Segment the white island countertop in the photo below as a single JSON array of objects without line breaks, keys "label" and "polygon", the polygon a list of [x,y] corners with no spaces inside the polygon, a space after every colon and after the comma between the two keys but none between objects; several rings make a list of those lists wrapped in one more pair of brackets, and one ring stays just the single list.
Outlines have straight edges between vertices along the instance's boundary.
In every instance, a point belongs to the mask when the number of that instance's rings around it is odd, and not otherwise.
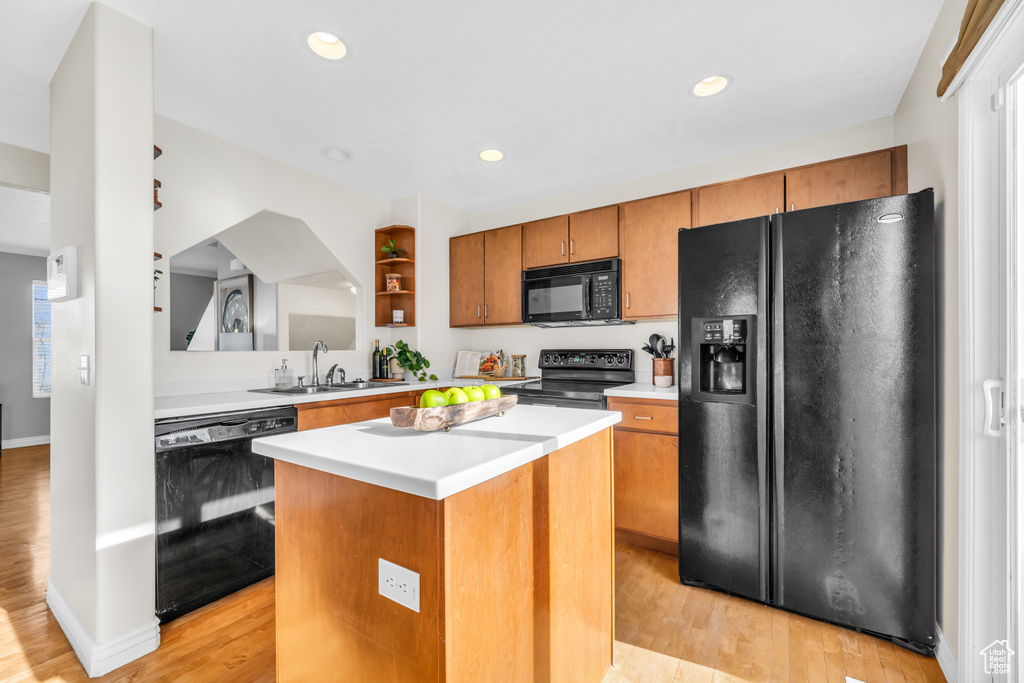
[{"label": "white island countertop", "polygon": [[436,500],[440,500],[517,468],[612,426],[621,420],[620,412],[518,405],[501,417],[493,417],[453,427],[451,431],[424,432],[392,426],[389,418],[261,438],[253,441],[252,448],[255,453],[325,472]]}]

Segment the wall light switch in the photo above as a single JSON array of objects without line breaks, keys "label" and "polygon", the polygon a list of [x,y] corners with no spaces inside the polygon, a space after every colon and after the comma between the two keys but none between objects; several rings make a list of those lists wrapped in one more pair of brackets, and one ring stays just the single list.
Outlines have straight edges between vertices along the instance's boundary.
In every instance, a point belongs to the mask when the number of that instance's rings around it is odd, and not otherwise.
[{"label": "wall light switch", "polygon": [[82,355],[80,359],[80,381],[82,385],[90,385],[90,355]]},{"label": "wall light switch", "polygon": [[420,578],[419,574],[408,569],[379,558],[378,579],[378,593],[416,612],[420,612]]}]

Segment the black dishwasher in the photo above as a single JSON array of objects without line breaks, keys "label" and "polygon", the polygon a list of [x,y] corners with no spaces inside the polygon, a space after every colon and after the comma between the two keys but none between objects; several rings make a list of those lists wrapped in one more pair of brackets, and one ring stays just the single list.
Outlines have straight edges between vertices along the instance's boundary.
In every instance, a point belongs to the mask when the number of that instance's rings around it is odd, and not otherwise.
[{"label": "black dishwasher", "polygon": [[296,409],[287,407],[158,420],[155,425],[156,491],[156,614],[162,624],[274,574],[274,461],[251,451],[252,438],[296,431]]}]

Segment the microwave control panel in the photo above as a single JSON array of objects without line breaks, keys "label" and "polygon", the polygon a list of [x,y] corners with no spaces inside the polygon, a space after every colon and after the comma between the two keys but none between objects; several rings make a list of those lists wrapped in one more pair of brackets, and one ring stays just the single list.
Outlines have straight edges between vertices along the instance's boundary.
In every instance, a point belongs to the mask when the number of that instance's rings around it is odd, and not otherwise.
[{"label": "microwave control panel", "polygon": [[591,316],[596,319],[618,317],[618,296],[617,275],[612,273],[594,274],[591,278],[592,300],[592,311]]}]

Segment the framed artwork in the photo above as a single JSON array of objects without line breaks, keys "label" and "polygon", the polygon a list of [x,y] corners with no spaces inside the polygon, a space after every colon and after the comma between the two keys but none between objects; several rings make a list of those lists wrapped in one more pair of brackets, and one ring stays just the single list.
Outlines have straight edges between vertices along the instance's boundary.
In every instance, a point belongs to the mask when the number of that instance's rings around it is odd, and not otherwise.
[{"label": "framed artwork", "polygon": [[[215,337],[215,350],[237,350],[241,348],[233,344],[228,344],[231,348],[223,348],[227,338],[222,342],[222,335],[245,334],[250,341],[253,337],[253,274],[244,274],[236,277],[214,281],[214,300],[216,304],[216,315],[217,333]],[[253,348],[249,340],[249,349]]]}]

